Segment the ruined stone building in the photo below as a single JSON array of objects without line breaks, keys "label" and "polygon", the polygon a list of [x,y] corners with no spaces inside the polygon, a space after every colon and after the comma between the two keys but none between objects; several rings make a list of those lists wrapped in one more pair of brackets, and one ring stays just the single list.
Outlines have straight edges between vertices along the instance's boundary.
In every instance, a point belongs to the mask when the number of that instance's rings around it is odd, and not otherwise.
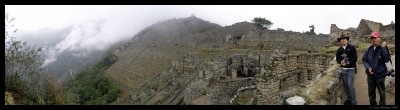
[{"label": "ruined stone building", "polygon": [[[307,85],[311,81],[326,75],[324,72],[328,67],[331,56],[324,54],[302,53],[301,54],[279,55],[275,56],[271,56],[272,58],[262,63],[261,68],[257,67],[251,65],[256,65],[256,63],[251,61],[257,59],[254,57],[250,57],[246,55],[239,54],[232,57],[234,62],[239,62],[230,64],[228,69],[231,74],[227,74],[233,79],[238,79],[248,77],[254,77],[255,85],[251,85],[246,87],[242,87],[238,88],[237,93],[230,102],[230,104],[238,104],[239,97],[241,96],[240,92],[247,91],[247,97],[253,99],[249,103],[253,104],[262,105],[282,105],[285,99],[292,97],[296,94],[297,89],[302,85]],[[256,76],[244,76],[251,73],[254,72]]]},{"label": "ruined stone building", "polygon": [[334,40],[342,35],[342,34],[349,35],[351,40],[364,40],[369,38],[371,33],[374,32],[379,32],[382,37],[394,37],[395,35],[395,23],[391,22],[393,23],[387,25],[383,25],[382,23],[372,21],[364,19],[361,19],[361,20],[357,28],[353,28],[351,27],[347,29],[341,29],[336,26],[336,24],[331,24],[330,37]]}]

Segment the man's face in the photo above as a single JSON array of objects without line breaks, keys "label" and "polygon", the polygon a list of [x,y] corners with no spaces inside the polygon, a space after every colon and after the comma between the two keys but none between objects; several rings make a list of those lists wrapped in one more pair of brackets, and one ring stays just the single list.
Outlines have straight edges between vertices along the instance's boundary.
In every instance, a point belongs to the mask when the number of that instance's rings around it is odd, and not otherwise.
[{"label": "man's face", "polygon": [[374,45],[378,45],[380,42],[380,38],[372,37],[371,40]]},{"label": "man's face", "polygon": [[346,38],[341,38],[340,40],[340,44],[343,45],[347,45],[348,42]]}]

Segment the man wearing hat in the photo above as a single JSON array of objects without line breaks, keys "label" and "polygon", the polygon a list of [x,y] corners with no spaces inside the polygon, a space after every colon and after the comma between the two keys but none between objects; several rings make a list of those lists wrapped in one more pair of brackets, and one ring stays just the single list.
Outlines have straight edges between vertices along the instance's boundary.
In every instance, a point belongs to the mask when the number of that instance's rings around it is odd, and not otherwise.
[{"label": "man wearing hat", "polygon": [[343,33],[337,40],[340,44],[340,46],[337,51],[336,54],[336,60],[341,66],[341,74],[343,79],[344,89],[347,96],[347,99],[345,103],[343,104],[348,105],[356,105],[357,103],[355,92],[354,83],[355,73],[355,69],[357,58],[357,53],[356,48],[348,43],[349,39],[349,36],[345,36]]},{"label": "man wearing hat", "polygon": [[381,43],[380,36],[378,32],[373,32],[370,38],[372,42],[372,44],[365,52],[362,59],[362,62],[366,69],[367,78],[368,86],[368,92],[371,106],[372,105],[377,105],[376,98],[376,93],[375,91],[377,87],[380,95],[380,98],[379,105],[384,105],[386,104],[385,95],[385,83],[384,85],[386,73],[388,72],[388,71],[385,64],[389,61],[389,54],[386,48],[386,42]]}]

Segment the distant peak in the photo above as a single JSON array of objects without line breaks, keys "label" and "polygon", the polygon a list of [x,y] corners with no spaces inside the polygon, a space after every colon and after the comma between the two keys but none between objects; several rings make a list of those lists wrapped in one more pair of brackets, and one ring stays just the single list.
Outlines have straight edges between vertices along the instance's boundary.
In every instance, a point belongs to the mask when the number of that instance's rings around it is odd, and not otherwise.
[{"label": "distant peak", "polygon": [[191,14],[190,17],[192,18],[196,18],[195,14]]},{"label": "distant peak", "polygon": [[[199,20],[201,20],[203,19],[199,18],[193,14],[190,15],[190,16],[185,19]],[[203,20],[203,21],[204,21],[205,20]]]}]

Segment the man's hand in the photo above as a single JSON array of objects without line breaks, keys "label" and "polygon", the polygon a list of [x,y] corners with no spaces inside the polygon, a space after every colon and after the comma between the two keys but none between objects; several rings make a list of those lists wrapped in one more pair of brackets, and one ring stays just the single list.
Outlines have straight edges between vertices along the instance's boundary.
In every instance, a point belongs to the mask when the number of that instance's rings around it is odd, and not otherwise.
[{"label": "man's hand", "polygon": [[375,74],[372,72],[372,68],[368,68],[368,70],[370,74]]},{"label": "man's hand", "polygon": [[385,48],[387,45],[386,41],[385,43],[384,41],[382,44],[382,48],[383,46]]},{"label": "man's hand", "polygon": [[346,66],[348,64],[344,61],[346,60],[342,60],[341,62],[341,66]]}]

